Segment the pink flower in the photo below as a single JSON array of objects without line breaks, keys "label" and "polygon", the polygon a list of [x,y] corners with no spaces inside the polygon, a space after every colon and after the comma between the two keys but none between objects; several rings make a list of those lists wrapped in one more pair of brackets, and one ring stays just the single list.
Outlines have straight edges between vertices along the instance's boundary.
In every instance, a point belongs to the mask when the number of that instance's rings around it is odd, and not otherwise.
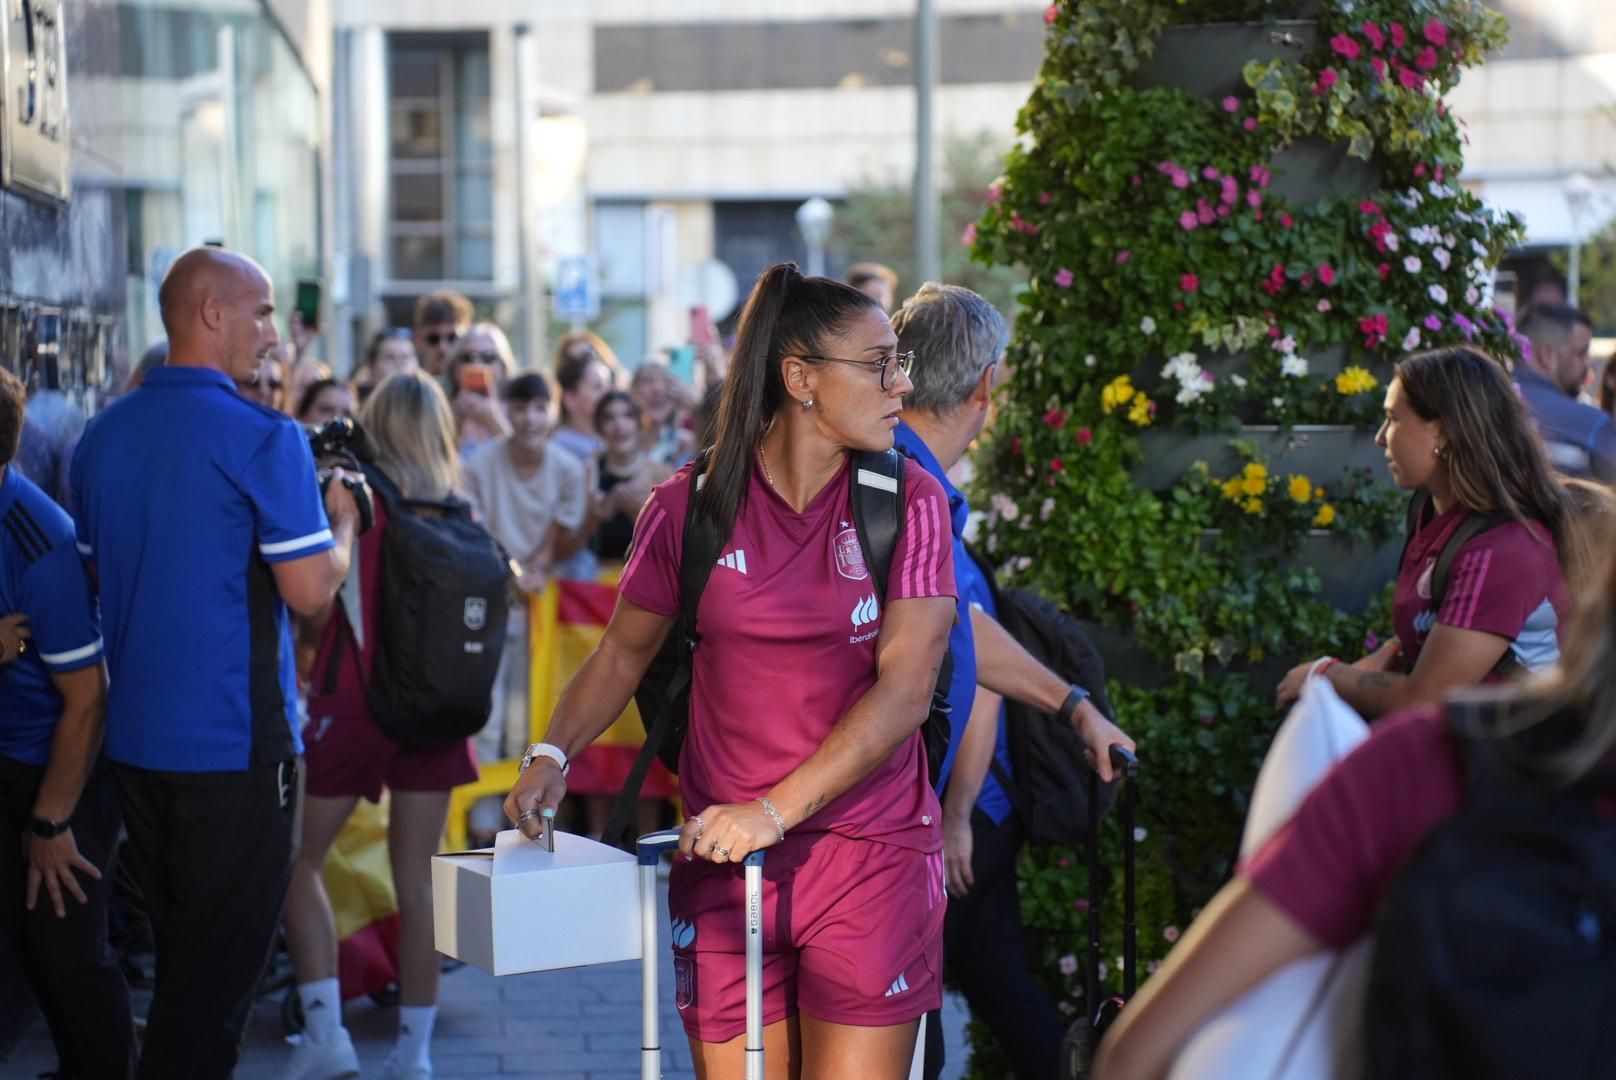
[{"label": "pink flower", "polygon": [[1040,193],[1039,198],[1040,205],[1049,205],[1053,200],[1053,195],[1049,192],[1045,191]]},{"label": "pink flower", "polygon": [[1262,193],[1258,190],[1252,189],[1247,192],[1246,197],[1249,206],[1254,209],[1260,207],[1262,202]]},{"label": "pink flower", "polygon": [[1389,276],[1391,268],[1389,263],[1383,262],[1378,265],[1377,270],[1378,275],[1383,281]]},{"label": "pink flower", "polygon": [[1064,462],[1059,458],[1053,458],[1049,463],[1049,471],[1053,473],[1059,473],[1064,471]]},{"label": "pink flower", "polygon": [[1331,302],[1326,298],[1321,298],[1316,305],[1316,310],[1321,313],[1326,313],[1332,309]]},{"label": "pink flower", "polygon": [[1180,286],[1182,290],[1189,293],[1193,293],[1197,291],[1199,286],[1199,281],[1198,276],[1192,273],[1187,273],[1181,276],[1180,282]]},{"label": "pink flower", "polygon": [[1205,179],[1213,181],[1219,180],[1221,176],[1220,171],[1214,167],[1209,165],[1202,168],[1202,175]]},{"label": "pink flower", "polygon": [[1075,279],[1071,270],[1066,268],[1060,268],[1054,276],[1054,282],[1058,287],[1065,288],[1069,288],[1073,283]]},{"label": "pink flower", "polygon": [[1248,132],[1252,132],[1256,130],[1258,126],[1258,120],[1254,117],[1248,117],[1242,121],[1242,128]]},{"label": "pink flower", "polygon": [[1348,35],[1343,33],[1330,38],[1330,43],[1332,50],[1349,61],[1356,60],[1360,54],[1360,46]]},{"label": "pink flower", "polygon": [[1168,926],[1163,931],[1163,935],[1165,940],[1170,943],[1174,943],[1180,938],[1180,930],[1175,926]]},{"label": "pink flower", "polygon": [[1428,171],[1426,165],[1422,163],[1418,163],[1415,167],[1413,171],[1415,177],[1420,178],[1424,177]]},{"label": "pink flower", "polygon": [[1436,164],[1434,172],[1434,179],[1439,184],[1443,183],[1445,170],[1444,166],[1440,164]]},{"label": "pink flower", "polygon": [[1084,898],[1077,898],[1074,902],[1074,908],[1081,912],[1086,912],[1090,906],[1088,900]]},{"label": "pink flower", "polygon": [[1091,444],[1093,440],[1093,431],[1088,427],[1079,428],[1076,434],[1077,441],[1080,445],[1087,446]]},{"label": "pink flower", "polygon": [[1061,410],[1051,409],[1044,416],[1044,421],[1050,428],[1058,430],[1065,425],[1067,418],[1067,413]]},{"label": "pink flower", "polygon": [[1293,227],[1294,223],[1294,219],[1287,212],[1281,215],[1280,220],[1281,227],[1288,229]]},{"label": "pink flower", "polygon": [[961,236],[961,243],[967,246],[973,245],[976,241],[977,229],[976,224],[973,222],[967,224]]},{"label": "pink flower", "polygon": [[1432,18],[1425,25],[1423,29],[1423,35],[1433,46],[1441,46],[1446,44],[1448,40],[1448,30],[1437,18]]},{"label": "pink flower", "polygon": [[1397,72],[1400,83],[1409,90],[1418,90],[1423,84],[1423,77],[1413,69],[1398,65]]},{"label": "pink flower", "polygon": [[1422,71],[1431,71],[1438,65],[1438,57],[1434,47],[1427,46],[1418,53],[1415,60],[1415,66]]},{"label": "pink flower", "polygon": [[1190,182],[1189,174],[1181,170],[1172,174],[1172,182],[1175,187],[1180,189],[1187,188]]},{"label": "pink flower", "polygon": [[1179,217],[1179,223],[1185,231],[1193,231],[1198,227],[1199,223],[1198,215],[1192,210],[1186,210]]},{"label": "pink flower", "polygon": [[1382,50],[1385,45],[1385,36],[1377,24],[1367,21],[1362,24],[1360,29],[1376,51]]},{"label": "pink flower", "polygon": [[1371,199],[1363,199],[1358,206],[1359,212],[1366,215],[1377,214],[1381,212],[1379,206]]},{"label": "pink flower", "polygon": [[1000,182],[996,181],[987,186],[987,201],[991,204],[995,204],[999,202],[1002,195],[1002,186]]},{"label": "pink flower", "polygon": [[1046,25],[1053,24],[1056,20],[1058,16],[1058,4],[1051,4],[1046,10],[1044,14],[1044,20]]},{"label": "pink flower", "polygon": [[1211,224],[1214,219],[1214,210],[1210,203],[1204,198],[1197,200],[1196,212],[1200,223],[1204,225]]},{"label": "pink flower", "polygon": [[1380,640],[1376,634],[1370,632],[1364,637],[1363,647],[1365,652],[1373,652],[1380,647]]},{"label": "pink flower", "polygon": [[1339,76],[1333,69],[1327,68],[1320,72],[1314,88],[1315,94],[1326,94],[1339,80]]},{"label": "pink flower", "polygon": [[1394,48],[1401,49],[1406,42],[1406,30],[1400,23],[1394,22],[1389,25],[1391,42]]},{"label": "pink flower", "polygon": [[1219,205],[1216,212],[1218,218],[1227,218],[1231,213],[1231,209],[1229,203],[1224,203]]},{"label": "pink flower", "polygon": [[1388,75],[1388,66],[1386,61],[1380,57],[1376,57],[1371,59],[1371,65],[1375,73],[1377,81],[1384,82]]},{"label": "pink flower", "polygon": [[1131,177],[1130,182],[1131,186],[1136,188],[1141,187],[1143,182],[1142,178],[1139,174],[1135,174]]},{"label": "pink flower", "polygon": [[1222,106],[1226,112],[1232,113],[1238,111],[1240,107],[1240,100],[1236,97],[1231,95],[1224,98],[1222,102]]},{"label": "pink flower", "polygon": [[1434,331],[1438,331],[1442,329],[1443,323],[1439,316],[1433,314],[1427,316],[1422,322],[1428,330]]},{"label": "pink flower", "polygon": [[1116,256],[1116,263],[1119,265],[1127,264],[1131,259],[1131,250],[1127,249],[1123,249],[1118,252]]},{"label": "pink flower", "polygon": [[1310,272],[1304,272],[1299,280],[1301,285],[1304,287],[1311,287],[1314,282],[1313,274]]},{"label": "pink flower", "polygon": [[1317,268],[1318,279],[1324,286],[1330,286],[1334,284],[1336,279],[1336,271],[1329,263],[1320,263]]},{"label": "pink flower", "polygon": [[1249,174],[1251,182],[1261,187],[1266,188],[1270,183],[1272,176],[1271,172],[1264,167],[1259,165],[1253,165],[1250,170]]}]

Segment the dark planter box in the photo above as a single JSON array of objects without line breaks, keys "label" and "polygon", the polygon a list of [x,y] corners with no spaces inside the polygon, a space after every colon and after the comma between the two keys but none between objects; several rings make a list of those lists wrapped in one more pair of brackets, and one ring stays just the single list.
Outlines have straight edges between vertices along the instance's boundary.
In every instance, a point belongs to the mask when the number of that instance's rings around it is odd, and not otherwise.
[{"label": "dark planter box", "polygon": [[1228,478],[1243,468],[1243,462],[1230,443],[1236,438],[1254,442],[1272,475],[1304,474],[1316,483],[1327,484],[1337,481],[1345,469],[1368,468],[1376,477],[1388,480],[1383,451],[1375,444],[1373,432],[1347,426],[1301,425],[1286,431],[1272,425],[1252,425],[1232,434],[1220,432],[1193,436],[1168,428],[1146,430],[1139,436],[1145,457],[1132,473],[1136,485],[1155,492],[1170,490],[1197,461],[1205,461],[1215,478]]}]

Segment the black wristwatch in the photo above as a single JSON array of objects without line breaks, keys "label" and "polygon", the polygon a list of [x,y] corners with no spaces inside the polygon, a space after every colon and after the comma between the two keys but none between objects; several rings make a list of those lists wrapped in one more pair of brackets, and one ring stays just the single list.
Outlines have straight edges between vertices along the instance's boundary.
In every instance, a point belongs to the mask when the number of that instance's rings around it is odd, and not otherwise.
[{"label": "black wristwatch", "polygon": [[1064,723],[1070,723],[1079,705],[1090,696],[1089,692],[1082,688],[1072,685],[1057,714],[1057,719]]},{"label": "black wristwatch", "polygon": [[45,818],[34,816],[31,821],[31,832],[34,837],[42,839],[51,839],[67,831],[71,827],[68,821],[55,822]]}]

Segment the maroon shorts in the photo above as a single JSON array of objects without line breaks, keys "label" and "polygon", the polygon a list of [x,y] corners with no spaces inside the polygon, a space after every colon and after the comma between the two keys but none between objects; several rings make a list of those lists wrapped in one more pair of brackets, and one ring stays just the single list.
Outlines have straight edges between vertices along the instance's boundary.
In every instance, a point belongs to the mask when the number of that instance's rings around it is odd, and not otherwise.
[{"label": "maroon shorts", "polygon": [[443,791],[476,780],[479,775],[470,739],[443,746],[406,746],[385,735],[365,708],[334,709],[320,708],[325,702],[310,702],[311,715],[302,733],[305,746],[306,790],[309,795],[332,798],[358,796],[377,802],[384,787],[396,791]]},{"label": "maroon shorts", "polygon": [[[763,899],[763,1017],[765,1026],[803,1012],[830,1023],[878,1027],[910,1022],[941,1004],[942,936],[945,901],[941,852],[927,853],[893,845],[820,833],[789,838],[766,852]],[[744,880],[742,867],[678,860],[674,865],[669,889],[677,1003],[688,1037],[704,1042],[723,1043],[745,1032]]]}]

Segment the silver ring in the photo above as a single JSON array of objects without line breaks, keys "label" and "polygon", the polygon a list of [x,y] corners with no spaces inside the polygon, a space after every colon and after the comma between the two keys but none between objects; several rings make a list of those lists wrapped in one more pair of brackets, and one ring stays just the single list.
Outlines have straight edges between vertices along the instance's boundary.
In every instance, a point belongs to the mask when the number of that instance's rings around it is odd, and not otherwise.
[{"label": "silver ring", "polygon": [[541,810],[537,808],[532,808],[521,812],[518,816],[518,823],[520,823],[543,816]]},{"label": "silver ring", "polygon": [[694,822],[696,827],[695,839],[699,840],[704,830],[704,823],[700,815],[693,815],[690,820]]},{"label": "silver ring", "polygon": [[720,855],[727,860],[730,853],[728,849],[714,844],[710,850],[712,853]]}]

